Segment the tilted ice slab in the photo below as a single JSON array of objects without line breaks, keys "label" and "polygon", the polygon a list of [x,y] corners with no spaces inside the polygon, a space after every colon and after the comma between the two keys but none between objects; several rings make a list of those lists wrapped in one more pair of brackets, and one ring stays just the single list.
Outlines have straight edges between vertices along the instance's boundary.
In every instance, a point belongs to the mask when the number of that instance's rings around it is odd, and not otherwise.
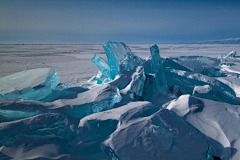
[{"label": "tilted ice slab", "polygon": [[0,122],[5,122],[10,121],[17,120],[34,116],[40,114],[51,112],[52,111],[47,109],[53,106],[53,105],[49,103],[44,103],[37,101],[24,100],[14,99],[0,99]]},{"label": "tilted ice slab", "polygon": [[208,137],[209,141],[211,142],[213,153],[216,157],[220,157],[223,160],[235,160],[239,159],[240,155],[239,151],[240,149],[240,125],[239,127],[240,119],[240,108],[236,105],[232,105],[225,103],[218,102],[200,98],[193,97],[189,95],[183,95],[176,100],[171,102],[167,107],[168,110],[174,111],[177,115],[182,117],[201,132]]},{"label": "tilted ice slab", "polygon": [[209,85],[204,85],[202,86],[195,86],[193,91],[192,96],[194,96],[207,99],[213,100],[221,102],[226,102],[232,104],[236,104],[238,103],[234,101],[236,100],[228,96],[225,95],[227,94],[223,94],[225,93],[220,91],[222,90],[215,89],[213,86]]},{"label": "tilted ice slab", "polygon": [[80,120],[79,129],[80,145],[78,147],[79,152],[83,152],[88,156],[101,155],[105,153],[109,159],[142,159],[140,160],[149,159],[205,159],[212,154],[208,149],[209,145],[205,137],[187,123],[180,118],[166,110],[162,110],[158,112],[159,108],[149,102],[132,102],[120,107],[106,111],[97,113],[87,116]]},{"label": "tilted ice slab", "polygon": [[108,84],[104,85],[101,85],[89,90],[82,93],[79,93],[76,98],[72,99],[60,99],[50,103],[54,105],[53,109],[54,108],[67,108],[67,114],[77,118],[82,118],[85,116],[98,112],[102,111],[104,109],[108,109],[112,108],[114,104],[120,102],[121,100],[121,96],[118,88],[114,86]]},{"label": "tilted ice slab", "polygon": [[26,100],[38,100],[43,98],[49,94],[50,94],[53,89],[57,86],[60,81],[56,71],[52,69],[48,68],[40,68],[36,69],[28,70],[20,72],[1,78],[0,79],[0,98],[10,99],[15,98],[20,98]]},{"label": "tilted ice slab", "polygon": [[60,86],[58,85],[55,90],[54,90],[48,95],[42,99],[38,100],[44,102],[52,102],[59,99],[72,99],[76,98],[78,93],[81,93],[87,91],[88,89],[81,87],[70,87],[62,88],[61,85],[66,85],[64,84],[60,84]]},{"label": "tilted ice slab", "polygon": [[[208,57],[198,56],[179,56],[181,57],[171,58],[171,59],[177,63],[185,67],[191,71],[196,72],[198,72],[205,75],[212,76],[217,76],[221,73],[219,73],[220,69],[220,59]],[[181,70],[183,69],[178,68]]]},{"label": "tilted ice slab", "polygon": [[173,60],[169,58],[165,58],[167,59],[164,59],[163,63],[163,67],[166,68],[167,67],[173,69],[181,70],[191,72],[191,70],[187,68],[182,65],[181,65]]},{"label": "tilted ice slab", "polygon": [[135,117],[128,121],[118,126],[117,130],[110,135],[103,143],[102,148],[109,157],[109,159],[122,159],[127,160],[138,159],[145,160],[168,159],[211,159],[211,151],[208,151],[209,145],[206,138],[190,125],[179,117],[165,109],[159,111],[151,116],[145,117]]},{"label": "tilted ice slab", "polygon": [[94,64],[98,67],[99,71],[98,75],[94,76],[90,81],[96,81],[98,85],[99,84],[106,83],[112,80],[110,71],[110,67],[106,61],[100,57],[95,53],[91,60]]},{"label": "tilted ice slab", "polygon": [[45,113],[47,114],[42,114],[27,118],[19,120],[7,122],[4,122],[0,123],[0,145],[10,145],[11,142],[15,140],[17,135],[21,134],[30,135],[38,135],[42,136],[54,134],[54,135],[63,137],[67,127],[68,121],[67,117],[64,115],[62,115],[54,113]]},{"label": "tilted ice slab", "polygon": [[[93,156],[97,154],[99,155],[99,153],[102,157],[106,157],[105,153],[101,150],[100,145],[105,139],[117,129],[117,126],[127,123],[130,120],[135,118],[148,116],[159,110],[159,108],[149,102],[132,102],[125,105],[123,105],[117,108],[97,113],[87,116],[80,120],[79,126],[78,127],[79,131],[78,131],[81,144],[79,148],[78,146],[78,151],[86,156]],[[79,142],[76,143],[79,145]]]},{"label": "tilted ice slab", "polygon": [[[234,100],[233,100],[236,96],[236,95],[232,88],[231,88],[227,85],[216,79],[199,73],[183,71],[174,69],[166,68],[165,70],[165,74],[167,79],[168,85],[171,86],[177,85],[183,89],[186,93],[191,94],[193,93],[195,85],[196,86],[200,86],[209,85],[211,86],[219,92],[221,93],[221,97],[219,98],[217,94],[217,92],[216,95],[209,94],[209,98],[208,96],[204,97],[212,100],[220,100],[224,102],[235,104],[236,104]],[[214,97],[217,96],[217,98]]]}]

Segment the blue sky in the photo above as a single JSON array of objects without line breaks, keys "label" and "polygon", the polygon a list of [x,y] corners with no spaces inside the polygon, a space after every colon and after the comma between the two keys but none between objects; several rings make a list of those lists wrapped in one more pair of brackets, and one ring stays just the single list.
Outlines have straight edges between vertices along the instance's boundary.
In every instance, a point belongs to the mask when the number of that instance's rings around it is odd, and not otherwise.
[{"label": "blue sky", "polygon": [[54,44],[58,43],[63,44],[96,43],[101,44],[108,40],[121,41],[128,43],[190,43],[199,41],[240,37],[240,1],[236,0],[158,0],[150,0],[146,1],[140,0],[90,0],[86,1],[76,0],[0,0],[0,43],[7,43]]}]

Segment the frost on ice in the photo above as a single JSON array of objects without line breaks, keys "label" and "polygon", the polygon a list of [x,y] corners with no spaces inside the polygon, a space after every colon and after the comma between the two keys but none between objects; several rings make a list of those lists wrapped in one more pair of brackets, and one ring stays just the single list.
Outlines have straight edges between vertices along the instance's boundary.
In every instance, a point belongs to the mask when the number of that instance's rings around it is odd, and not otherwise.
[{"label": "frost on ice", "polygon": [[0,79],[0,159],[99,159],[128,160],[137,159],[141,160],[180,159],[204,159],[213,160],[213,155],[224,160],[237,160],[240,156],[239,124],[240,112],[240,86],[239,79],[240,75],[238,58],[235,51],[218,58],[213,58],[201,56],[160,57],[160,51],[157,45],[150,45],[149,50],[150,56],[143,59],[137,56],[125,43],[108,41],[102,46],[105,51],[107,60],[94,53],[92,60],[99,70],[97,74],[88,81],[82,83],[79,87],[61,83],[57,74],[53,69],[42,68],[20,72]]}]

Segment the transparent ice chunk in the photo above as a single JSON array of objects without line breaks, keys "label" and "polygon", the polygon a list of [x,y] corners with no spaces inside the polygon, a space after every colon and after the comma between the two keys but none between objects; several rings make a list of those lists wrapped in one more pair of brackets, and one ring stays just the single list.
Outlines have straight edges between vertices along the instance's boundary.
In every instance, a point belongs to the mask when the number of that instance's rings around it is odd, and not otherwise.
[{"label": "transparent ice chunk", "polygon": [[[14,110],[8,110],[0,109],[0,115],[1,119],[0,117],[1,121],[3,119],[14,119],[31,117],[36,115],[40,113],[39,111],[30,111]],[[7,118],[2,118],[5,117]]]},{"label": "transparent ice chunk", "polygon": [[227,97],[229,97],[226,99],[232,99],[232,104],[235,104],[234,98],[236,97],[234,90],[227,85],[216,79],[205,75],[199,74],[201,73],[189,72],[167,68],[165,69],[165,73],[168,83],[169,87],[176,85],[177,85],[185,91],[186,93],[191,94],[192,94],[195,86],[200,86],[209,85],[211,86]]},{"label": "transparent ice chunk", "polygon": [[101,84],[104,80],[107,81],[104,79],[108,79],[109,82],[111,79],[110,68],[107,62],[96,54],[94,54],[93,58],[90,60],[98,67],[99,71],[98,75],[95,77],[98,78],[99,81],[97,81],[97,84]]},{"label": "transparent ice chunk", "polygon": [[[221,68],[220,67],[220,59],[208,57],[200,56],[179,56],[181,57],[173,58],[172,59],[172,60],[188,69],[193,72],[197,72],[205,75],[212,76],[218,76]],[[183,70],[187,71],[188,70],[175,68],[173,69]]]},{"label": "transparent ice chunk", "polygon": [[238,51],[231,51],[230,53],[226,55],[224,54],[221,55],[221,58],[234,58],[236,56],[237,52]]},{"label": "transparent ice chunk", "polygon": [[[90,79],[89,82],[93,82],[97,84],[103,84],[108,83],[115,79],[119,74],[128,74],[128,75],[132,73],[136,68],[138,66],[142,63],[143,60],[131,52],[130,48],[124,43],[120,42],[116,42],[108,41],[104,44],[103,43],[103,48],[105,51],[108,61],[109,62],[107,62],[96,54],[93,56],[92,61],[99,69],[99,70],[98,74]],[[131,73],[127,73],[131,71],[133,71]]]},{"label": "transparent ice chunk", "polygon": [[50,104],[37,101],[24,100],[14,99],[0,99],[0,122],[5,122],[10,121],[17,120],[33,116],[40,114],[47,113],[51,111],[46,108],[53,106]]},{"label": "transparent ice chunk", "polygon": [[110,75],[110,68],[106,61],[100,57],[95,53],[92,59],[90,60],[98,67],[99,71],[100,71],[107,77],[111,76]]},{"label": "transparent ice chunk", "polygon": [[60,81],[59,77],[56,71],[52,69],[48,68],[39,68],[37,69],[28,70],[20,72],[1,78],[0,79],[0,98],[10,99],[15,98],[21,98],[25,100],[37,100],[41,99],[45,97],[53,91]]},{"label": "transparent ice chunk", "polygon": [[121,69],[122,70],[130,71],[136,69],[136,67],[140,65],[143,61],[141,58],[137,57],[134,53],[130,52],[131,53],[127,53],[125,59],[122,60],[120,65],[123,66]]},{"label": "transparent ice chunk", "polygon": [[167,88],[167,82],[165,77],[164,72],[162,61],[159,53],[159,49],[157,45],[156,44],[151,46],[150,47],[150,48],[152,60],[153,67],[156,81],[157,87],[157,91],[160,93],[165,93]]},{"label": "transparent ice chunk", "polygon": [[110,68],[111,78],[114,79],[115,79],[115,77],[121,73],[120,64],[123,59],[124,61],[122,62],[123,66],[123,70],[127,70],[128,71],[132,70],[138,66],[142,61],[142,59],[138,57],[133,53],[132,53],[130,49],[125,43],[121,42],[117,42],[107,41],[106,43],[102,45],[107,57]]},{"label": "transparent ice chunk", "polygon": [[122,97],[121,96],[118,88],[117,87],[108,84],[104,85],[100,85],[96,87],[82,93],[79,93],[76,98],[72,99],[60,99],[50,103],[54,105],[58,108],[62,108],[62,107],[66,108],[68,114],[74,117],[78,118],[82,118],[85,116],[98,112],[102,111],[104,109],[108,109],[112,108],[114,104],[120,102]]},{"label": "transparent ice chunk", "polygon": [[123,43],[108,41],[106,43],[102,45],[104,50],[105,50],[106,55],[108,60],[108,63],[110,67],[111,78],[114,79],[116,75],[120,74],[120,69],[119,65],[121,60],[125,59],[127,53],[132,51]]}]

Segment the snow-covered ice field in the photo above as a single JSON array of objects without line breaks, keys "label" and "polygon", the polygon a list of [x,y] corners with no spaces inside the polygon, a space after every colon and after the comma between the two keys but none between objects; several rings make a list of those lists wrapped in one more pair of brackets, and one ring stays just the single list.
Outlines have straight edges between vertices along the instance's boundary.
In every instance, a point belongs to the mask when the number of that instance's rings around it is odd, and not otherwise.
[{"label": "snow-covered ice field", "polygon": [[[20,71],[37,68],[52,68],[56,70],[59,76],[62,83],[65,83],[75,85],[89,79],[98,72],[97,68],[91,61],[92,56],[96,53],[103,58],[106,59],[106,57],[102,45],[97,45],[0,45],[0,78]],[[222,55],[222,54],[226,54],[234,50],[240,52],[240,45],[226,45],[216,44],[212,45],[202,44],[159,44],[160,52],[160,56],[164,58],[165,57],[190,56],[199,56],[218,57]],[[127,44],[132,51],[138,56],[142,58],[145,58],[150,55],[149,44]]]},{"label": "snow-covered ice field", "polygon": [[[175,159],[186,160],[205,159],[212,160],[217,157],[223,160],[238,160],[240,156],[240,64],[240,45],[175,44],[161,44],[157,45],[141,44],[125,44],[108,41],[104,44],[105,50],[99,45],[0,45],[0,155],[0,159],[29,160],[118,160],[170,160]],[[226,55],[232,51],[237,51],[237,55],[232,54]],[[109,54],[116,56],[109,58]],[[224,58],[220,58],[222,54],[225,54]],[[94,64],[91,60],[95,56]],[[108,63],[101,59],[108,59]],[[161,52],[159,57],[158,46]]]}]

